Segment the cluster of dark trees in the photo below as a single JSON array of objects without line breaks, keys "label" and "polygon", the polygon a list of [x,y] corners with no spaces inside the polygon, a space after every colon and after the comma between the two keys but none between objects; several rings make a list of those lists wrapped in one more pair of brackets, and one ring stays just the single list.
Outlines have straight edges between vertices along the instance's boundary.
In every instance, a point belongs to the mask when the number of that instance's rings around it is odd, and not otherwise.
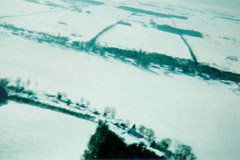
[{"label": "cluster of dark trees", "polygon": [[120,137],[114,132],[109,129],[108,125],[102,122],[99,122],[99,125],[95,133],[90,139],[87,150],[85,150],[83,158],[86,159],[156,159],[163,160],[164,158],[163,156],[159,156],[154,152],[148,149],[144,143],[134,143],[129,145],[125,143],[121,137]]},{"label": "cluster of dark trees", "polygon": [[6,104],[7,102],[8,97],[8,93],[6,88],[9,82],[7,79],[0,79],[0,105]]},{"label": "cluster of dark trees", "polygon": [[[142,142],[130,144],[126,144],[126,143],[120,135],[110,129],[108,125],[104,122],[100,121],[98,127],[96,131],[92,136],[88,144],[88,149],[85,150],[83,158],[86,159],[148,159],[181,160],[194,160],[197,158],[192,151],[191,147],[183,144],[179,144],[173,149],[175,150],[169,149],[174,142],[170,139],[164,139],[156,143],[154,136],[154,132],[150,129],[148,129],[144,126],[140,127],[141,134],[149,134],[150,139],[150,145],[149,147],[144,143]],[[157,150],[164,154],[160,157],[157,153],[152,150],[148,149],[150,147]],[[136,129],[136,127],[132,127],[131,129]]]},{"label": "cluster of dark trees", "polygon": [[166,158],[166,159],[177,160],[195,160],[196,158],[195,154],[193,152],[191,147],[187,145],[183,144],[176,144],[176,148],[175,146],[173,151],[173,149],[170,149],[171,145],[174,143],[171,139],[167,138],[155,143],[155,140],[152,144],[151,142],[151,147],[160,151],[164,153]]}]

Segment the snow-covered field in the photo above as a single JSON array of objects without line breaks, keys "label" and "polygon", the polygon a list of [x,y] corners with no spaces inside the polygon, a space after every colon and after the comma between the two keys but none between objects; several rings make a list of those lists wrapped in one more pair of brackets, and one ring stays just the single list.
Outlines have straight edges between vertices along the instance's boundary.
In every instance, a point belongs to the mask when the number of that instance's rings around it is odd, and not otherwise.
[{"label": "snow-covered field", "polygon": [[[160,31],[153,29],[146,28],[135,24],[135,26],[118,25],[115,27],[108,33],[99,38],[98,43],[99,43],[104,46],[115,47],[125,49],[133,50],[137,50],[137,51],[141,50],[149,52],[155,52],[165,54],[174,57],[178,57],[187,59],[191,59],[191,57],[186,46],[183,43],[180,37],[175,35]],[[178,45],[172,45],[172,43],[165,43],[168,42],[174,42],[180,44]]]},{"label": "snow-covered field", "polygon": [[[18,27],[33,31],[46,33],[57,36],[66,36],[73,40],[84,41],[88,41],[96,35],[96,34],[109,25],[116,23],[120,19],[116,16],[114,17],[110,17],[99,14],[97,16],[92,10],[93,14],[88,10],[73,11],[60,8],[56,7],[48,6],[32,3],[27,2],[23,0],[21,1],[12,2],[8,1],[1,4],[0,14],[1,12],[0,19],[1,23],[6,23],[14,25]],[[16,6],[16,10],[9,12],[8,6],[13,6],[14,10]]]},{"label": "snow-covered field", "polygon": [[[138,69],[132,66],[126,65],[119,62],[103,60],[99,57],[83,54],[72,51],[35,43],[17,37],[11,36],[2,41],[0,45],[5,46],[1,56],[0,70],[3,77],[21,77],[26,80],[30,78],[32,82],[39,82],[36,89],[55,93],[59,91],[63,91],[78,101],[81,97],[90,100],[92,106],[96,107],[101,110],[107,106],[112,106],[116,107],[118,116],[136,123],[145,125],[154,129],[159,137],[169,137],[178,139],[192,146],[198,157],[204,159],[212,159],[230,156],[230,160],[238,158],[239,142],[239,119],[240,113],[238,109],[240,102],[239,95],[233,92],[234,86],[230,86],[215,82],[205,82],[202,80],[185,76],[169,75],[162,74],[156,75]],[[9,43],[14,44],[14,48],[8,45]]]},{"label": "snow-covered field", "polygon": [[[151,52],[155,52],[168,55],[173,57],[177,57],[191,59],[191,55],[186,45],[180,37],[181,34],[174,32],[181,30],[184,37],[199,62],[208,64],[217,68],[228,71],[239,73],[240,63],[240,35],[239,31],[240,19],[240,13],[235,10],[215,8],[204,5],[197,5],[194,3],[183,2],[178,0],[169,1],[165,0],[158,1],[154,0],[144,0],[140,2],[124,0],[125,1],[110,1],[104,0],[103,2],[97,1],[63,1],[29,0],[11,1],[1,0],[0,19],[1,23],[11,24],[17,27],[33,31],[43,32],[57,36],[67,36],[70,40],[85,41],[90,41],[92,38],[103,30],[121,20],[129,22],[132,26],[123,26],[117,25],[109,30],[101,36],[98,42],[105,46],[112,46],[127,49],[141,50]],[[159,25],[167,25],[173,28],[165,28],[164,31],[152,27],[151,22],[155,22]],[[196,37],[192,35],[185,35],[186,31],[202,33],[202,37]],[[12,6],[9,11],[8,6]]]},{"label": "snow-covered field", "polygon": [[45,159],[52,160],[66,159],[79,160],[84,150],[87,146],[88,141],[90,137],[94,132],[96,128],[96,124],[83,120],[78,119],[73,117],[56,112],[51,111],[27,105],[11,102],[5,106],[1,106],[0,111],[0,156],[1,160],[24,160],[28,159],[35,160]]},{"label": "snow-covered field", "polygon": [[[135,8],[128,11],[133,14],[125,20],[129,22],[135,24],[131,27],[125,27],[126,29],[121,29],[124,27],[117,27],[101,38],[105,45],[116,46],[123,48],[133,48],[133,45],[137,50],[141,49],[147,51],[153,51],[166,54],[174,57],[189,58],[190,54],[182,40],[181,42],[179,35],[181,34],[175,32],[175,28],[179,29],[183,31],[183,35],[186,39],[189,45],[199,62],[208,64],[226,71],[231,71],[236,73],[240,73],[240,33],[239,29],[240,21],[240,14],[236,6],[240,4],[236,1],[223,1],[222,4],[228,4],[230,6],[235,4],[235,9],[229,8],[218,7],[218,4],[213,5],[214,3],[209,0],[210,5],[204,5],[207,0],[204,1],[200,4],[190,0],[170,0],[172,1],[164,0],[159,1],[153,0],[145,0],[138,3],[135,1],[130,1],[126,0],[121,2],[123,3],[113,2],[117,6],[123,5],[125,6]],[[150,31],[154,29],[149,25],[151,22],[155,22],[160,25],[167,25],[174,28],[174,29],[165,29],[163,35],[162,30]],[[197,37],[193,35],[184,35],[184,31],[188,30],[201,33],[203,37]],[[178,16],[182,16],[188,19],[178,18]],[[146,28],[141,30],[140,27]],[[129,46],[133,43],[132,47]]]},{"label": "snow-covered field", "polygon": [[[81,97],[90,100],[92,106],[100,110],[107,106],[112,106],[116,107],[118,117],[128,119],[133,123],[142,124],[154,129],[159,138],[170,138],[177,139],[191,146],[199,159],[204,160],[223,160],[227,159],[236,160],[240,159],[240,126],[240,101],[239,88],[236,84],[227,85],[217,81],[205,81],[199,78],[169,73],[160,70],[157,75],[117,61],[87,54],[87,53],[47,44],[42,44],[24,39],[20,36],[13,35],[1,27],[0,34],[0,76],[13,78],[20,77],[25,80],[30,79],[32,87],[41,91],[55,93],[61,91],[65,92],[78,101]],[[103,0],[105,5],[83,5],[80,13],[69,9],[51,7],[22,0],[14,1],[0,0],[1,4],[0,9],[0,23],[12,24],[29,30],[46,32],[50,34],[60,34],[66,36],[84,35],[82,41],[88,41],[99,33],[104,28],[112,25],[120,20],[129,22],[133,26],[117,25],[100,35],[97,44],[139,50],[139,49],[157,52],[162,52],[173,57],[179,57],[191,59],[189,52],[178,34],[173,31],[162,31],[152,27],[151,22],[161,25],[170,25],[182,31],[191,30],[201,32],[204,37],[195,37],[187,35],[182,35],[187,41],[199,61],[222,69],[239,73],[240,63],[239,51],[240,49],[238,31],[239,22],[217,20],[213,18],[214,12],[209,9],[185,7],[176,0],[173,4],[166,0],[159,1],[149,0],[144,0],[140,2],[126,0],[122,1]],[[124,5],[165,13],[163,17],[157,17],[150,11],[151,15],[143,14],[132,15],[127,11],[116,7]],[[7,15],[13,15],[35,13],[39,6],[39,11],[51,10],[55,11],[37,15],[3,18]],[[26,7],[37,9],[31,12],[20,7],[22,5],[14,5],[15,1]],[[187,19],[178,19],[176,15],[189,17]],[[80,154],[81,149],[74,147]],[[217,23],[221,23],[221,27],[216,27]],[[2,114],[4,108],[0,108],[0,114]],[[72,6],[65,3],[65,7]],[[112,17],[108,11],[114,13]],[[68,16],[61,15],[61,13],[68,14]],[[74,21],[79,18],[84,20]],[[7,9],[11,5],[12,10]],[[235,16],[239,16],[238,11]],[[106,19],[101,20],[102,16]],[[165,18],[170,16],[174,18]]]}]

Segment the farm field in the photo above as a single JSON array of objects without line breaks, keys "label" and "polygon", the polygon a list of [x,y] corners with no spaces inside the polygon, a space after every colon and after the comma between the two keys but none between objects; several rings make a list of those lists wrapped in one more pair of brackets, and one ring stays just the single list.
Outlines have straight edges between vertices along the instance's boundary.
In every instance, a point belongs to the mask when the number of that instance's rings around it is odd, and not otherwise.
[{"label": "farm field", "polygon": [[[236,160],[240,158],[239,152],[240,148],[240,109],[240,30],[240,12],[235,9],[216,7],[203,3],[174,0],[146,0],[138,1],[120,0],[116,1],[108,0],[68,0],[64,1],[50,0],[0,0],[0,76],[12,79],[20,78],[25,81],[30,80],[30,88],[45,93],[50,93],[64,92],[70,97],[77,101],[83,98],[89,101],[91,106],[100,111],[109,106],[115,107],[117,117],[138,125],[143,125],[153,129],[158,139],[167,138],[175,139],[191,146],[198,159],[203,160],[223,160],[227,159]],[[0,106],[0,126],[0,131],[6,138],[0,138],[0,159],[44,159],[49,156],[55,159],[62,157],[72,157],[77,160],[88,143],[85,137],[90,137],[96,126],[90,123],[29,106],[29,110],[25,105],[11,102],[5,106]],[[55,128],[59,130],[56,139],[66,139],[70,137],[70,141],[49,141],[56,135],[43,124],[53,121]],[[40,131],[47,135],[49,143],[38,146],[37,142],[43,141],[45,137],[39,136]],[[18,137],[12,128],[17,128],[26,125],[27,134],[21,128]],[[31,134],[29,141],[20,151],[19,146]],[[73,149],[64,153],[65,145],[73,145]],[[62,129],[60,122],[65,124],[69,129]],[[26,152],[31,144],[33,152]],[[25,139],[18,139],[20,135],[26,136]],[[20,142],[12,145],[10,141]],[[39,111],[39,120],[35,116]],[[59,144],[57,149],[52,146]],[[20,120],[24,121],[18,126]],[[37,129],[33,124],[38,124]]]},{"label": "farm field", "polygon": [[83,149],[87,147],[88,140],[89,138],[96,128],[95,124],[59,113],[47,110],[40,109],[32,106],[11,102],[5,106],[0,108],[0,128],[1,126],[0,135],[0,156],[2,160],[29,159],[49,159],[53,160],[62,159],[71,159],[76,160],[80,159]]}]

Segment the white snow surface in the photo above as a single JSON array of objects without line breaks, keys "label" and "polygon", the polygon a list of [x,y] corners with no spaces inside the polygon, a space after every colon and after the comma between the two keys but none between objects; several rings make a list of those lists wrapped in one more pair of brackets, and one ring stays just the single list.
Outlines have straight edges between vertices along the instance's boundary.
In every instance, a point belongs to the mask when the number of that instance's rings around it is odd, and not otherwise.
[{"label": "white snow surface", "polygon": [[24,160],[28,159],[35,160],[45,159],[52,160],[66,159],[79,160],[87,146],[90,136],[94,133],[96,128],[96,124],[60,113],[44,109],[39,108],[32,106],[13,102],[9,102],[8,104],[0,107],[0,160]]},{"label": "white snow surface", "polygon": [[[206,0],[202,1],[196,0],[197,1],[183,0],[144,0],[140,2],[126,0],[118,1],[111,1],[105,0],[104,2],[110,5],[113,3],[114,5],[118,6],[122,5],[144,10],[148,11],[152,11],[169,15],[186,16],[188,19],[168,18],[161,18],[150,15],[142,14],[132,15],[125,20],[133,24],[138,23],[139,27],[132,27],[130,33],[128,28],[125,30],[115,28],[103,37],[105,44],[111,46],[111,45],[118,46],[122,48],[135,48],[137,50],[141,49],[145,51],[156,51],[174,57],[186,58],[190,57],[190,53],[186,49],[186,47],[176,34],[166,32],[164,35],[160,30],[159,33],[154,32],[156,37],[151,39],[152,34],[144,31],[152,29],[150,24],[151,20],[160,25],[168,25],[179,29],[196,31],[202,33],[203,38],[184,36],[187,40],[196,57],[198,62],[207,64],[225,71],[229,71],[237,73],[240,73],[240,32],[239,28],[240,24],[240,14],[239,10],[228,8],[230,7],[222,7],[224,3],[234,6],[233,4],[239,4],[238,0],[227,2],[229,1],[214,0],[216,1]],[[140,27],[148,27],[140,32],[138,28]],[[229,56],[234,57],[234,61],[228,59]],[[133,46],[129,47],[132,42]],[[217,3],[213,5],[215,1]],[[165,38],[165,41],[161,40]]]},{"label": "white snow surface", "polygon": [[[6,2],[1,4],[0,13],[0,23],[6,23],[11,24],[15,26],[29,30],[38,32],[42,32],[53,35],[58,36],[65,36],[75,40],[82,41],[88,41],[92,39],[96,34],[109,25],[116,23],[120,19],[116,16],[112,17],[96,14],[92,14],[86,13],[88,10],[84,12],[75,12],[59,8],[54,8],[46,6],[34,4],[24,1],[18,1],[19,5],[25,5],[21,8],[25,10],[18,11],[13,10],[12,12],[8,13],[9,11],[8,7],[10,4]],[[32,12],[28,11],[30,9],[35,8]],[[36,5],[40,7],[38,9]],[[3,17],[1,20],[1,15]]]},{"label": "white snow surface", "polygon": [[[185,76],[160,74],[156,75],[140,70],[137,68],[111,60],[107,61],[101,58],[70,50],[66,50],[56,47],[25,40],[15,36],[2,37],[1,41],[0,68],[0,76],[13,78],[20,77],[25,80],[31,79],[33,88],[47,92],[55,93],[61,91],[65,92],[74,99],[78,100],[82,97],[91,101],[91,106],[93,106],[100,110],[107,106],[112,106],[116,107],[118,118],[129,119],[132,123],[142,124],[154,129],[159,138],[169,137],[178,139],[187,144],[192,146],[194,151],[200,159],[239,159],[239,132],[240,114],[239,109],[240,99],[238,94],[233,92],[234,86],[230,86],[215,82],[206,82],[202,80]],[[13,47],[7,44],[15,45]],[[33,83],[38,81],[38,84]]]},{"label": "white snow surface", "polygon": [[[34,31],[43,32],[57,36],[68,36],[71,40],[84,41],[88,41],[104,29],[120,20],[128,21],[134,27],[116,26],[101,36],[99,40],[101,45],[118,47],[153,52],[157,52],[171,56],[176,57],[191,59],[190,53],[186,46],[177,34],[160,31],[151,27],[150,22],[153,21],[160,25],[169,25],[180,29],[197,31],[203,34],[203,38],[197,38],[185,36],[198,61],[223,70],[238,73],[240,72],[240,33],[239,29],[240,21],[240,14],[238,10],[226,7],[222,7],[227,2],[223,0],[221,7],[212,6],[213,2],[207,0],[202,3],[200,1],[192,2],[188,0],[181,1],[179,0],[149,0],[135,1],[123,0],[119,1],[103,0],[97,2],[103,2],[103,5],[90,5],[85,0],[77,1],[36,0],[39,4],[24,0],[15,0],[13,1],[1,0],[0,17],[0,22],[5,23],[12,24],[18,27],[28,29]],[[136,14],[116,8],[119,6],[129,6],[135,8],[167,15],[185,16],[187,19],[159,17],[151,15],[138,13]],[[233,6],[238,2],[229,2],[229,6]]]},{"label": "white snow surface", "polygon": [[[186,46],[183,43],[183,42],[179,36],[149,28],[143,27],[135,24],[135,25],[130,26],[122,25],[118,25],[106,34],[99,38],[98,43],[99,43],[104,46],[115,47],[124,49],[135,50],[139,51],[140,50],[146,51],[152,53],[150,52],[155,52],[171,56],[172,57],[178,57],[180,58],[191,59],[191,57]],[[173,45],[172,42],[179,44],[177,45]]]},{"label": "white snow surface", "polygon": [[[82,97],[91,101],[91,106],[101,110],[108,105],[116,107],[118,118],[128,119],[133,123],[145,125],[149,128],[153,128],[159,138],[169,138],[178,139],[187,145],[191,145],[199,160],[236,160],[240,159],[240,117],[240,100],[239,91],[235,92],[238,86],[225,84],[214,81],[205,81],[201,79],[181,75],[167,74],[161,72],[157,75],[144,71],[129,65],[112,60],[106,60],[99,57],[58,47],[52,45],[36,43],[11,34],[1,28],[0,33],[0,73],[1,77],[15,78],[20,77],[25,80],[30,79],[32,87],[40,91],[54,93],[62,91],[77,101]],[[163,51],[170,56],[189,58],[189,54],[184,46],[176,34],[166,33],[150,28],[149,22],[153,20],[157,23],[170,25],[179,28],[203,32],[203,38],[184,36],[188,42],[199,62],[206,63],[227,71],[239,73],[239,62],[240,39],[238,27],[239,11],[233,11],[217,10],[210,7],[206,9],[197,5],[188,6],[176,0],[144,0],[140,2],[125,0],[120,1],[104,0],[105,6],[91,6],[83,7],[81,14],[59,8],[49,7],[21,0],[10,1],[6,0],[0,0],[0,23],[8,23],[28,29],[67,36],[72,33],[79,35],[81,41],[89,40],[104,28],[111,25],[120,20],[124,20],[131,23],[133,27],[117,25],[101,36],[98,42],[105,45],[118,45],[123,48],[138,49],[154,51]],[[114,8],[120,5],[124,5],[171,14],[188,16],[188,20],[168,19],[145,15],[129,16],[128,12]],[[14,17],[3,17],[9,15],[15,15],[30,14],[44,11],[44,14]],[[137,29],[141,30],[135,42],[132,37]],[[154,40],[155,36],[159,39],[166,38],[165,44],[161,41],[149,43]],[[225,60],[229,56],[234,56],[233,60]],[[78,18],[84,23],[73,21]],[[138,37],[144,32],[143,40]],[[229,20],[218,17],[227,16]],[[115,12],[112,16],[109,12]],[[128,45],[127,41],[133,43]],[[82,150],[79,148],[79,155]],[[69,26],[64,26],[65,22]],[[145,46],[144,39],[147,41]],[[60,19],[62,23],[58,23]]]}]

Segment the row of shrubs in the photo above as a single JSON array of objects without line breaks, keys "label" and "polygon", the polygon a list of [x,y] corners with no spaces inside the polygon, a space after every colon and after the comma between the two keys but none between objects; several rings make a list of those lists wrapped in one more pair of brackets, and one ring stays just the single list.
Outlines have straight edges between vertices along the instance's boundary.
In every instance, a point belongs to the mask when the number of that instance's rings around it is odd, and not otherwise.
[{"label": "row of shrubs", "polygon": [[14,101],[23,103],[32,105],[37,106],[41,108],[48,109],[54,111],[60,112],[66,114],[79,118],[94,122],[95,122],[95,117],[91,115],[84,113],[84,114],[79,112],[75,112],[65,108],[61,108],[53,105],[47,104],[49,103],[44,103],[37,100],[25,97],[23,97],[15,95],[11,95],[10,97],[9,95],[9,99]]},{"label": "row of shrubs", "polygon": [[[25,82],[19,78],[13,81],[11,81],[6,78],[2,78],[4,79],[0,79],[0,89],[1,99],[0,97],[1,102],[0,104],[5,104],[8,100],[12,100],[14,101],[32,105],[37,106],[41,108],[49,109],[55,111],[56,111],[74,116],[80,118],[85,119],[91,121],[95,121],[95,117],[86,113],[75,112],[68,109],[63,108],[56,106],[58,105],[53,105],[46,102],[42,102],[41,99],[38,94],[33,91],[34,90],[29,89],[30,83],[30,79],[26,82]],[[55,97],[56,98],[58,102],[62,102],[69,106],[69,105],[73,103],[71,99],[67,98],[66,94],[62,93],[58,93]],[[89,101],[88,100],[86,104],[79,104],[80,107],[88,107],[89,103]],[[46,97],[51,96],[49,95],[45,95]],[[98,114],[96,113],[94,112],[94,114]],[[44,95],[39,95],[42,96]]]}]

